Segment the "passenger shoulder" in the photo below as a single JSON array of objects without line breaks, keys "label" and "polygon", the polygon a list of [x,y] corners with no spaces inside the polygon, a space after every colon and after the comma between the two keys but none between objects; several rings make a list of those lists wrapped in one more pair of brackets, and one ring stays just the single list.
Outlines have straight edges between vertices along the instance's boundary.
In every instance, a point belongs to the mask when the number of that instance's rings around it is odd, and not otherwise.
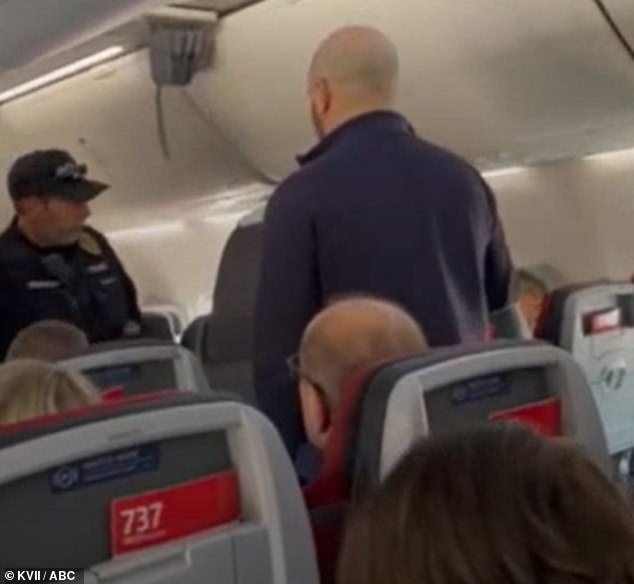
[{"label": "passenger shoulder", "polygon": [[282,207],[291,207],[296,208],[310,205],[316,185],[315,180],[315,173],[313,172],[312,165],[308,165],[297,170],[284,179],[276,188],[271,197],[271,206]]},{"label": "passenger shoulder", "polygon": [[434,158],[441,164],[453,170],[453,171],[458,170],[462,173],[469,176],[479,176],[477,170],[464,158],[458,154],[442,146],[419,138],[419,142],[421,146],[426,152],[428,156],[432,156]]},{"label": "passenger shoulder", "polygon": [[447,179],[464,188],[468,186],[471,191],[485,194],[487,197],[490,192],[490,188],[481,174],[473,165],[464,158],[457,154],[441,146],[421,140],[422,147],[426,149],[429,157],[430,155],[435,161],[434,167],[442,172]]},{"label": "passenger shoulder", "polygon": [[15,229],[8,227],[0,235],[0,260],[5,261],[18,258],[21,258],[28,254],[30,250],[16,233]]}]

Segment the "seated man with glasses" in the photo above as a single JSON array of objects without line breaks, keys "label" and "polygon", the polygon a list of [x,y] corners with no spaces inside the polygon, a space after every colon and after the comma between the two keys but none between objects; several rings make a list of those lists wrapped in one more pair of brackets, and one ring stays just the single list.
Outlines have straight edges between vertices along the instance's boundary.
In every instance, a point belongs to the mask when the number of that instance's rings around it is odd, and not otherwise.
[{"label": "seated man with glasses", "polygon": [[378,361],[401,358],[422,353],[428,348],[424,334],[411,316],[396,304],[382,299],[361,297],[350,297],[333,302],[318,314],[308,325],[301,340],[299,354],[288,359],[288,364],[292,374],[298,380],[303,418],[307,436],[312,445],[321,451],[325,449],[332,426],[333,414],[345,383],[359,370]]},{"label": "seated man with glasses", "polygon": [[[305,500],[310,511],[322,582],[333,583],[342,526],[337,514],[330,516],[333,504],[337,510],[339,495],[333,485],[339,482],[333,475],[337,475],[336,441],[328,448],[336,412],[340,404],[345,408],[342,393],[346,385],[357,372],[380,361],[402,358],[423,353],[428,349],[425,336],[411,316],[396,304],[381,299],[364,296],[340,299],[327,306],[310,322],[303,334],[298,355],[289,358],[287,362],[294,378],[298,381],[304,425],[310,444],[301,449],[296,462],[298,474],[307,484],[304,489]],[[326,508],[326,523],[319,520],[320,512]]]}]

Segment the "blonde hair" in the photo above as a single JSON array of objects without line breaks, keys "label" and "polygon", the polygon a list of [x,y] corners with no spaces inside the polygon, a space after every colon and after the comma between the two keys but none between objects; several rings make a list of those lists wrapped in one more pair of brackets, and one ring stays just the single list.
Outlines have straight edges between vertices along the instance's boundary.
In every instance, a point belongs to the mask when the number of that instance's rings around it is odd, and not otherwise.
[{"label": "blonde hair", "polygon": [[10,362],[0,366],[0,425],[9,424],[99,403],[100,399],[99,393],[92,383],[81,374],[61,366],[41,361],[24,359]]}]

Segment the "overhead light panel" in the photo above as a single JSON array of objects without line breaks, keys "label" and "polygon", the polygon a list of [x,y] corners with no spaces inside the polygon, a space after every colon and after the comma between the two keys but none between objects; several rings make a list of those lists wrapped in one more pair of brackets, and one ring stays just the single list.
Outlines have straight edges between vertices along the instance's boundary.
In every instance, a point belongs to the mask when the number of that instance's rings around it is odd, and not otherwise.
[{"label": "overhead light panel", "polygon": [[112,239],[132,239],[158,236],[170,233],[173,234],[184,232],[185,226],[183,222],[177,221],[172,222],[162,223],[152,225],[118,230],[108,232],[107,236]]},{"label": "overhead light panel", "polygon": [[483,172],[482,176],[488,179],[493,178],[499,178],[504,176],[508,176],[521,173],[526,171],[528,167],[518,166],[513,166],[511,167],[506,167]]},{"label": "overhead light panel", "polygon": [[632,147],[623,148],[615,150],[607,151],[589,155],[583,157],[583,160],[588,161],[606,161],[614,160],[620,157],[625,157],[625,158],[634,156],[634,148]]},{"label": "overhead light panel", "polygon": [[120,46],[112,46],[105,49],[45,74],[0,93],[0,105],[17,98],[31,93],[51,84],[87,70],[95,66],[118,57],[124,53],[124,47]]}]

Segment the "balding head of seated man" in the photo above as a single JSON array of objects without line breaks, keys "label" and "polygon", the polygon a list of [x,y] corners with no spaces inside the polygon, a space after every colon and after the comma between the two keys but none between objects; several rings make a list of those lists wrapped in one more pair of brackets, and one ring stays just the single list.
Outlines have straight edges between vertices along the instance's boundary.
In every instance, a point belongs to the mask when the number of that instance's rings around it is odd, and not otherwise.
[{"label": "balding head of seated man", "polygon": [[397,50],[390,40],[383,34],[374,28],[362,26],[348,26],[338,30],[325,39],[316,52],[310,65],[308,77],[308,90],[314,126],[319,137],[323,137],[348,120],[372,111],[389,110],[393,108],[397,88],[399,67]]},{"label": "balding head of seated man", "polygon": [[337,407],[343,387],[357,371],[380,361],[409,357],[426,351],[428,347],[424,334],[411,316],[398,305],[381,299],[368,297],[351,297],[334,301],[317,315],[308,325],[303,335],[297,360],[297,373],[301,397],[302,412],[307,435],[311,443],[320,450],[325,449],[332,426],[333,415]]},{"label": "balding head of seated man", "polygon": [[7,352],[6,361],[11,361],[17,359],[35,359],[53,362],[80,352],[89,347],[89,342],[85,333],[74,325],[63,321],[55,320],[42,320],[26,327],[19,332],[12,342]]}]

